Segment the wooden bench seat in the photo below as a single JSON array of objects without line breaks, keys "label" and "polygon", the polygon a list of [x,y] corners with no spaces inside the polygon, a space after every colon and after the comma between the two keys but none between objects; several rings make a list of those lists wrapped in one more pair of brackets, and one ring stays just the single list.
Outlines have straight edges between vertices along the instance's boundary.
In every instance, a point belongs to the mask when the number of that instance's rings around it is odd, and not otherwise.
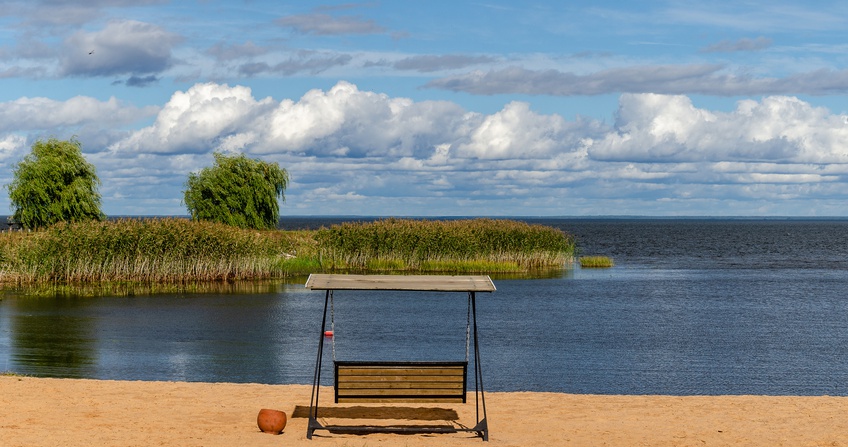
[{"label": "wooden bench seat", "polygon": [[398,402],[421,403],[466,403],[467,361],[449,362],[387,362],[335,361],[335,403],[385,403]]}]

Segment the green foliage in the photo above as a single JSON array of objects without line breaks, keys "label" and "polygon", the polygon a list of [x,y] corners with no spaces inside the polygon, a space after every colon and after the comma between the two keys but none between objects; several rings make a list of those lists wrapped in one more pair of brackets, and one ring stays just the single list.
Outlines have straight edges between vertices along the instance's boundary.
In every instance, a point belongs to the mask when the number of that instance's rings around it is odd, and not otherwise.
[{"label": "green foliage", "polygon": [[284,192],[289,180],[287,171],[276,164],[248,158],[243,154],[236,156],[228,156],[221,153],[214,153],[215,161],[214,166],[204,168],[198,173],[189,174],[184,195],[184,201],[193,220],[200,220],[223,223],[240,228],[267,229],[275,228],[279,219],[279,205],[277,198],[285,199]]},{"label": "green foliage", "polygon": [[467,271],[477,266],[483,271],[496,270],[522,271],[563,266],[566,260],[570,260],[574,250],[574,238],[555,228],[509,220],[478,219],[437,221],[402,219],[385,219],[370,223],[349,222],[318,230],[315,237],[318,242],[322,264],[328,269],[354,269]]},{"label": "green foliage", "polygon": [[51,137],[48,141],[40,140],[33,144],[31,153],[15,166],[13,174],[13,181],[7,186],[13,213],[12,219],[26,228],[31,229],[43,227],[59,222],[75,222],[89,220],[102,220],[104,217],[101,211],[101,197],[98,191],[100,181],[96,174],[95,167],[86,161],[82,154],[80,142],[74,139],[65,142]]}]

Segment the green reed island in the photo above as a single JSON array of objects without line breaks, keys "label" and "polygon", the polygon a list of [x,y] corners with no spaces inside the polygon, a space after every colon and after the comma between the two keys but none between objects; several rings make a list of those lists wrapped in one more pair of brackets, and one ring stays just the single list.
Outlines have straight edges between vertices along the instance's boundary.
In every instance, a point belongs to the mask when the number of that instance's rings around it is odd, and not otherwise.
[{"label": "green reed island", "polygon": [[176,218],[59,223],[38,231],[11,231],[0,234],[0,281],[7,283],[65,282],[70,283],[125,281],[142,282],[178,282],[281,278],[315,272],[353,271],[358,272],[435,272],[464,273],[525,272],[548,269],[560,269],[573,260],[574,238],[557,229],[515,221],[490,219],[441,220],[384,219],[373,222],[345,223],[317,230],[290,231],[242,229],[225,224]]},{"label": "green reed island", "polygon": [[581,256],[578,261],[582,269],[583,268],[609,268],[614,266],[614,263],[612,259],[606,256]]}]

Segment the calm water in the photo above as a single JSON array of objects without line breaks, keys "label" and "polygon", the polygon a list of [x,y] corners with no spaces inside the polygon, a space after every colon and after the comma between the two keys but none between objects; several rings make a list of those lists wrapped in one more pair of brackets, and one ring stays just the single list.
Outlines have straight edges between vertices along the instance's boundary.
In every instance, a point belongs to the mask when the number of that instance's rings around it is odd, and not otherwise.
[{"label": "calm water", "polygon": [[[524,390],[613,394],[747,394],[848,395],[848,220],[750,220],[550,219],[540,221],[575,234],[582,253],[609,255],[617,262],[613,269],[567,271],[555,278],[528,280],[495,280],[498,292],[478,295],[478,314],[484,378],[487,390]],[[144,380],[169,380],[280,383],[311,383],[324,293],[306,291],[301,284],[255,285],[245,292],[94,298],[33,298],[6,291],[0,301],[0,369],[41,376]],[[457,360],[465,357],[466,300],[458,294],[408,295],[337,292],[335,302],[336,344],[325,344],[325,365],[335,352],[337,359],[412,360]],[[286,227],[314,227],[328,222],[311,219],[286,220]]]}]

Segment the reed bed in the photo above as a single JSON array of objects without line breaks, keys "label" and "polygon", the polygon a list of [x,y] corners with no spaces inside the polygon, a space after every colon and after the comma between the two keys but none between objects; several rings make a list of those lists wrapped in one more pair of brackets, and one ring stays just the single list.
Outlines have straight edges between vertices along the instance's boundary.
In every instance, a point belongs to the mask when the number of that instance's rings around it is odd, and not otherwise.
[{"label": "reed bed", "polygon": [[606,256],[580,256],[579,261],[581,268],[609,268],[614,266],[613,260]]},{"label": "reed bed", "polygon": [[0,251],[0,262],[7,283],[9,278],[25,283],[54,281],[63,282],[94,282],[117,281],[155,282],[213,281],[269,278],[282,275],[280,264],[281,253],[291,245],[278,231],[262,232],[238,229],[227,225],[170,218],[166,219],[130,219],[102,222],[64,223],[55,225],[46,230],[21,236],[3,236],[7,239]]},{"label": "reed bed", "polygon": [[35,285],[35,294],[63,294],[65,285],[71,285],[75,295],[79,285],[91,285],[84,294],[131,295],[166,290],[155,284],[178,284],[179,290],[194,291],[197,283],[288,278],[315,272],[342,271],[378,272],[436,272],[501,274],[535,272],[561,268],[573,262],[574,238],[557,229],[508,220],[481,219],[436,221],[403,219],[387,219],[369,223],[345,223],[314,231],[261,231],[240,229],[222,224],[174,218],[159,219],[128,219],[100,222],[61,223],[39,232],[0,232],[0,284]]},{"label": "reed bed", "polygon": [[527,271],[550,268],[559,268],[572,261],[575,245],[574,238],[555,228],[510,220],[484,219],[444,220],[418,220],[393,218],[366,223],[357,222],[343,223],[319,230],[316,235],[321,263],[325,270],[410,271],[473,272],[492,272]]}]

